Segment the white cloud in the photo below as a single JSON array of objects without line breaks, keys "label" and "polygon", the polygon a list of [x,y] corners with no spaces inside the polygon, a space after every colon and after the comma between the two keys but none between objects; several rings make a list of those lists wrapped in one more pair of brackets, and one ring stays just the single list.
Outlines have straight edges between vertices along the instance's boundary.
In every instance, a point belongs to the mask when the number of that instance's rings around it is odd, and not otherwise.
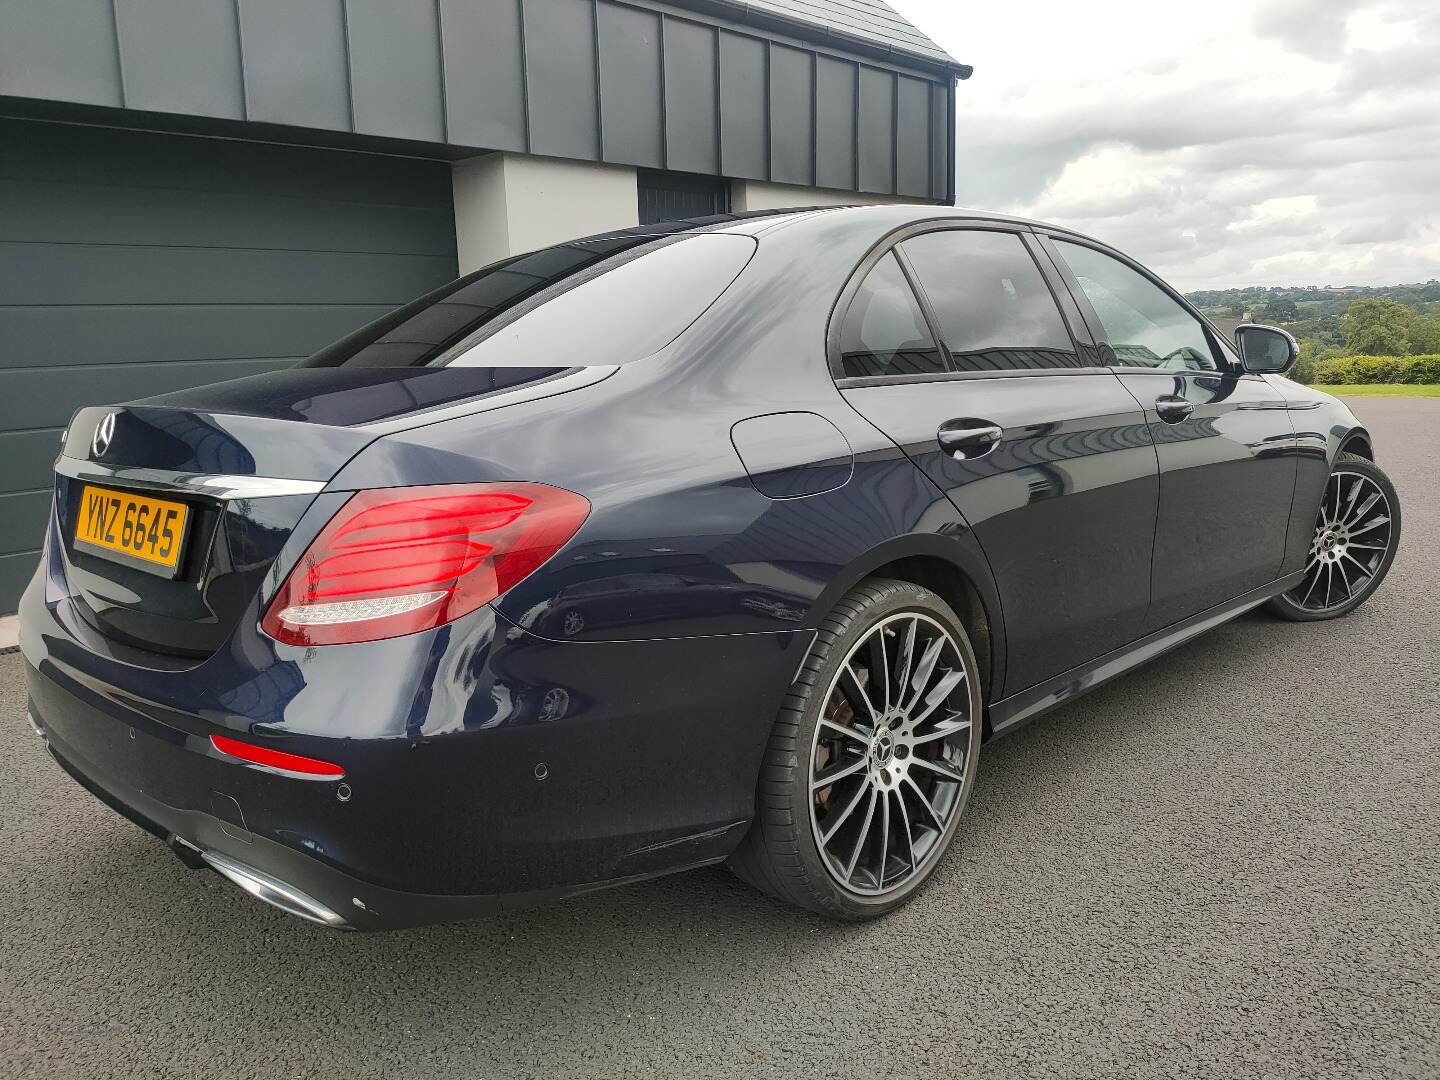
[{"label": "white cloud", "polygon": [[1113,0],[1101,8],[1065,3],[960,6],[951,0],[892,0],[892,4],[976,72],[957,92],[958,202],[1059,222],[1095,235],[1132,253],[1183,288],[1279,284],[1384,284],[1440,276],[1440,6],[1435,0],[1221,0],[1183,11],[1148,0]]},{"label": "white cloud", "polygon": [[1337,56],[1344,51],[1348,39],[1347,24],[1350,14],[1360,6],[1359,0],[1261,0],[1256,6],[1252,26],[1256,35],[1274,39],[1283,46],[1317,59],[1327,59]]}]

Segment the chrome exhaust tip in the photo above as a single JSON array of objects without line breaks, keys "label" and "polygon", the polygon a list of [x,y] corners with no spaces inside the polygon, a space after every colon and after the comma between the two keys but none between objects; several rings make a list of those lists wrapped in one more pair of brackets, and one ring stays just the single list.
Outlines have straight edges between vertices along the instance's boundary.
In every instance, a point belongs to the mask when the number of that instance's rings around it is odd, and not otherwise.
[{"label": "chrome exhaust tip", "polygon": [[250,895],[278,909],[312,923],[337,929],[352,929],[345,919],[318,901],[275,877],[214,851],[204,850],[199,853],[205,863]]}]

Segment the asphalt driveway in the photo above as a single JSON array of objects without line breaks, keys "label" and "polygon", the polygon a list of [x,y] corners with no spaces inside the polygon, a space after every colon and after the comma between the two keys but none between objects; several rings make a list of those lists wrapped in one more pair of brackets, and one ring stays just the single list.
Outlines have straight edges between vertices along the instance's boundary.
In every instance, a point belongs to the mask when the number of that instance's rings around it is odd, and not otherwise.
[{"label": "asphalt driveway", "polygon": [[962,841],[921,900],[878,924],[840,928],[778,906],[717,868],[472,923],[376,937],[314,929],[256,904],[213,874],[189,872],[158,843],[92,799],[51,763],[25,725],[19,657],[0,655],[0,1076],[49,1077],[742,1077],[1005,1076],[1440,1077],[1440,400],[1367,398],[1355,401],[1400,492],[1405,513],[1403,546],[1388,582],[1357,614],[1333,624],[1294,626],[1253,613],[987,748]]}]

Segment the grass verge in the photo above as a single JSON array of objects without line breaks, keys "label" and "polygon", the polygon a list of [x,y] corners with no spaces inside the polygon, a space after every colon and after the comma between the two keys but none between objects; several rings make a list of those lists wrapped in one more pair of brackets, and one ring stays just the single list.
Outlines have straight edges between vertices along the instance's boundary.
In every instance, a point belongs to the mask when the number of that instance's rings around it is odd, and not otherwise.
[{"label": "grass verge", "polygon": [[1317,385],[1317,388],[1341,397],[1350,396],[1394,396],[1417,397],[1440,397],[1440,384],[1339,384],[1337,385]]}]

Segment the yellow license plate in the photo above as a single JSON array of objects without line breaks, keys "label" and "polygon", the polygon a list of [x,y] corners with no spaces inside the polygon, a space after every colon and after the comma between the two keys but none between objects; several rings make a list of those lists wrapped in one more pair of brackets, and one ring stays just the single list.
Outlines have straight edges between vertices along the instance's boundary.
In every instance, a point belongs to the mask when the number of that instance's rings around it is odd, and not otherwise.
[{"label": "yellow license plate", "polygon": [[174,577],[177,573],[188,521],[189,508],[185,504],[87,485],[83,489],[76,519],[74,542],[81,549],[167,577]]}]

